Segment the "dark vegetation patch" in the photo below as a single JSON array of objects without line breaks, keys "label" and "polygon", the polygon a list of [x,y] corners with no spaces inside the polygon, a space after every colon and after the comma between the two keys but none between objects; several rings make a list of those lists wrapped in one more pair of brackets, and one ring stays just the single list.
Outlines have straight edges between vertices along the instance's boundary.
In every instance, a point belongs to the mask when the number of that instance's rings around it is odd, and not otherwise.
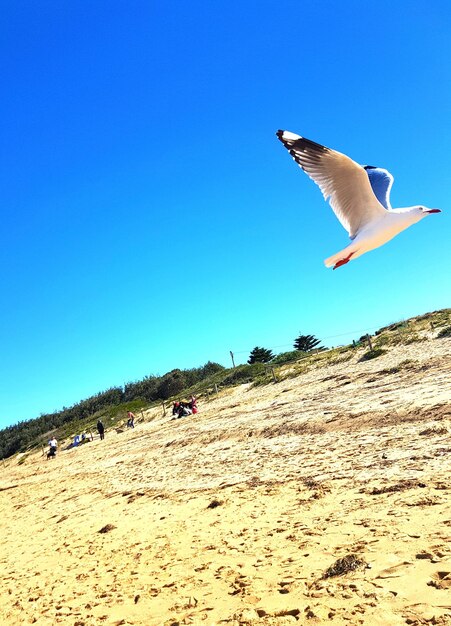
[{"label": "dark vegetation patch", "polygon": [[103,533],[107,533],[115,529],[117,527],[111,524],[107,524],[98,531],[98,533],[105,534]]},{"label": "dark vegetation patch", "polygon": [[310,503],[314,500],[318,500],[324,497],[331,492],[331,488],[329,484],[320,482],[315,479],[310,477],[302,478],[303,485],[308,489],[312,491],[312,493],[308,499],[302,499],[298,501],[298,504],[302,505]]},{"label": "dark vegetation patch", "polygon": [[271,364],[280,365],[297,362],[299,360],[308,356],[308,353],[302,351],[296,350],[281,353],[276,356],[271,360]]},{"label": "dark vegetation patch", "polygon": [[448,326],[444,328],[438,333],[437,338],[448,337],[450,337],[451,335],[451,326]]},{"label": "dark vegetation patch", "polygon": [[324,572],[321,579],[325,579],[337,576],[341,576],[353,571],[367,567],[367,563],[355,554],[351,554],[339,559]]},{"label": "dark vegetation patch", "polygon": [[375,335],[377,336],[383,333],[384,332],[391,332],[406,329],[408,325],[406,321],[400,321],[383,327],[375,331]]},{"label": "dark vegetation patch", "polygon": [[435,457],[442,456],[451,453],[451,448],[449,447],[447,448],[439,448],[434,454]]},{"label": "dark vegetation patch", "polygon": [[[436,422],[451,418],[451,406],[448,403],[444,404],[438,404],[431,407],[413,407],[407,411],[395,410],[390,410],[366,411],[351,413],[335,413],[325,421],[328,432],[346,430],[350,432],[359,431],[366,428],[375,427],[385,427],[391,425],[400,425],[410,423],[429,421],[433,420]],[[443,455],[448,454],[448,449],[443,448],[438,454]],[[323,429],[321,424],[318,424],[319,430]],[[304,434],[310,434],[307,430]]]},{"label": "dark vegetation patch", "polygon": [[222,380],[222,384],[226,386],[252,382],[258,376],[265,375],[266,369],[264,363],[255,363],[253,364],[247,364],[238,366],[228,371],[228,372]]},{"label": "dark vegetation patch", "polygon": [[272,438],[289,434],[301,435],[314,434],[321,434],[325,433],[325,428],[319,424],[304,422],[300,423],[294,422],[287,422],[280,424],[276,424],[262,429],[259,433],[261,437]]},{"label": "dark vegetation patch", "polygon": [[137,499],[146,495],[145,492],[139,491],[130,494],[127,500],[128,505],[129,504],[133,502]]},{"label": "dark vegetation patch", "polygon": [[393,374],[398,373],[403,370],[415,370],[418,366],[418,361],[410,360],[408,359],[401,362],[395,366],[381,370],[377,373],[382,375],[387,374]]},{"label": "dark vegetation patch", "polygon": [[213,499],[209,504],[207,507],[209,509],[213,509],[218,507],[222,505],[223,503],[224,502],[216,499]]},{"label": "dark vegetation patch", "polygon": [[442,426],[438,427],[439,426],[433,426],[435,427],[430,427],[420,432],[419,435],[423,436],[427,436],[440,435],[448,434],[448,430],[446,427]]},{"label": "dark vegetation patch", "polygon": [[423,488],[427,485],[424,483],[412,480],[404,480],[395,484],[378,488],[376,487],[369,491],[369,495],[379,495],[387,493],[392,493],[418,488]]},{"label": "dark vegetation patch", "polygon": [[247,486],[251,488],[256,488],[264,484],[265,484],[259,476],[253,476],[246,482]]},{"label": "dark vegetation patch", "polygon": [[433,506],[438,505],[442,503],[442,500],[436,497],[436,496],[433,496],[429,497],[425,497],[415,501],[416,502],[407,502],[406,505],[410,507],[419,506]]},{"label": "dark vegetation patch", "polygon": [[385,350],[381,348],[375,348],[373,349],[368,351],[362,355],[358,362],[362,362],[376,358],[386,353],[386,350]]},{"label": "dark vegetation patch", "polygon": [[406,346],[407,345],[414,343],[427,341],[427,338],[425,337],[420,336],[416,334],[412,334],[412,335],[406,338],[403,342]]},{"label": "dark vegetation patch", "polygon": [[309,477],[306,477],[302,479],[302,481],[303,485],[309,489],[315,490],[316,489],[320,489],[318,488],[322,487],[322,483],[313,478]]}]

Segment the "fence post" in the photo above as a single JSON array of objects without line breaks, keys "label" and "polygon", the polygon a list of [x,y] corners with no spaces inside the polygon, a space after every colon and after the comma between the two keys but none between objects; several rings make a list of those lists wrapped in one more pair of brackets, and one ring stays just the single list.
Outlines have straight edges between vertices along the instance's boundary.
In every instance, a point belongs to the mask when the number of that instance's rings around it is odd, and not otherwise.
[{"label": "fence post", "polygon": [[230,351],[230,354],[232,361],[233,368],[235,368],[234,355],[232,351]]},{"label": "fence post", "polygon": [[369,347],[369,348],[372,352],[373,348],[370,335],[368,333],[367,335],[367,339]]},{"label": "fence post", "polygon": [[271,367],[271,370],[274,382],[276,383],[277,382],[277,378],[275,372],[274,367]]},{"label": "fence post", "polygon": [[163,410],[163,417],[167,416],[166,415],[166,409],[165,404],[166,403],[162,402]]},{"label": "fence post", "polygon": [[218,388],[216,382],[214,385],[215,393],[218,394]]}]

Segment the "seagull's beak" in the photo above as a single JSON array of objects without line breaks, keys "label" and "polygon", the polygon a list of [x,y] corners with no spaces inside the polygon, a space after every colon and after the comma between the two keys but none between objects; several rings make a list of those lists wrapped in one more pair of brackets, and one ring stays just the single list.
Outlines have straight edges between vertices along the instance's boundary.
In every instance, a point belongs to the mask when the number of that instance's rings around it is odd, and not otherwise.
[{"label": "seagull's beak", "polygon": [[427,213],[440,213],[441,211],[441,210],[437,208],[432,208],[434,209],[428,209],[423,212]]}]

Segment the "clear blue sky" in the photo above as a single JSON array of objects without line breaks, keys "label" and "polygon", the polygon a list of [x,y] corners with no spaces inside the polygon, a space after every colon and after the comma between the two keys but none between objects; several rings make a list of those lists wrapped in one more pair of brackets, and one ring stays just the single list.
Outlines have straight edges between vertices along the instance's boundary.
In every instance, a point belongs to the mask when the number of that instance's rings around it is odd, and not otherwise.
[{"label": "clear blue sky", "polygon": [[[210,360],[230,365],[229,350],[235,350],[237,362],[244,362],[255,345],[286,351],[299,332],[323,338],[326,345],[338,345],[382,324],[450,305],[450,134],[451,86],[449,79],[451,5],[447,0],[372,3],[305,0],[203,2],[127,1],[19,1],[2,3],[0,121],[2,129],[0,176],[2,214],[1,229],[0,335],[1,349],[0,427],[62,408],[109,387],[173,369],[199,366]],[[392,206],[424,205],[443,208],[381,248],[334,272],[325,268],[322,260],[346,246],[348,238],[318,189],[294,163],[274,134],[278,128],[287,129],[344,152],[359,162],[387,167],[395,177]]]}]

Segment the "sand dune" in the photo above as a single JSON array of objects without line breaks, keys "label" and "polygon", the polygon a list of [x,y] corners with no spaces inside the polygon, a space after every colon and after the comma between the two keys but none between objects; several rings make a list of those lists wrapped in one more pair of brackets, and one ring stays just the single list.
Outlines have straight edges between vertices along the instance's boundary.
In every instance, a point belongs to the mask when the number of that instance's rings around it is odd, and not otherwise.
[{"label": "sand dune", "polygon": [[[18,457],[5,461],[0,479],[1,569],[3,578],[0,608],[1,624],[135,625],[162,626],[185,624],[225,625],[352,624],[395,626],[399,624],[451,624],[451,477],[451,340],[445,338],[394,347],[378,359],[359,363],[359,351],[349,362],[312,369],[300,376],[257,388],[248,384],[225,390],[201,405],[199,415],[175,421],[153,408],[134,430],[118,433],[108,429],[105,441],[96,440],[79,448],[63,451],[52,462],[35,453],[18,466]],[[339,571],[347,564],[356,568],[336,576],[323,576],[334,563]]]}]

